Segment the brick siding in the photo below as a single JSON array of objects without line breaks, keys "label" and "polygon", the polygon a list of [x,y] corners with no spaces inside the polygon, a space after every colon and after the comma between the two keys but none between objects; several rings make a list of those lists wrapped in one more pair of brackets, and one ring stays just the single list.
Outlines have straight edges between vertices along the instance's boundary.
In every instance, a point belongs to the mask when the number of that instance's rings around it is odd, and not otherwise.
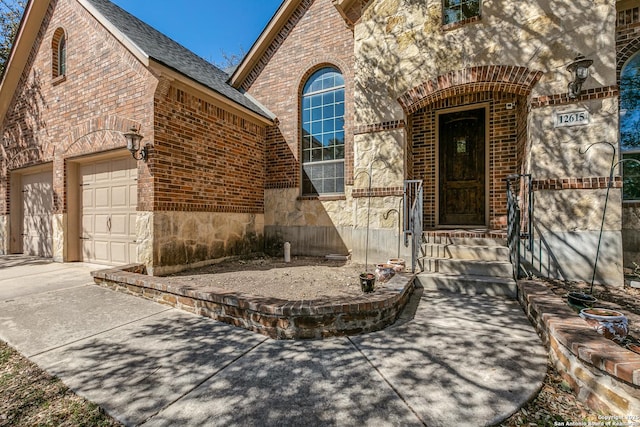
[{"label": "brick siding", "polygon": [[496,91],[513,93],[517,95],[528,96],[532,88],[542,76],[542,71],[532,71],[525,67],[501,65],[486,65],[451,71],[446,74],[439,76],[411,89],[398,98],[398,102],[408,114],[415,112],[421,108],[446,98],[476,92]]},{"label": "brick siding", "polygon": [[150,210],[249,213],[262,213],[264,209],[265,158],[263,141],[266,135],[266,128],[230,112],[183,88],[172,85],[163,96],[156,96],[155,107],[155,137],[150,166],[153,175],[154,201]]},{"label": "brick siding", "polygon": [[[156,84],[150,73],[77,2],[70,0],[58,0],[51,3],[16,91],[2,125],[6,158],[0,171],[0,213],[8,214],[10,209],[9,180],[11,171],[53,161],[54,207],[56,214],[67,211],[66,178],[66,160],[89,154],[126,147],[126,141],[119,132],[127,130],[133,124],[142,125],[141,134],[152,139],[151,128],[152,87]],[[57,28],[64,28],[67,38],[66,75],[62,78],[52,78],[52,39]]]},{"label": "brick siding", "polygon": [[354,50],[353,33],[347,28],[344,21],[330,0],[306,0],[301,2],[298,8],[267,50],[259,64],[241,86],[276,115],[280,123],[277,129],[270,129],[267,134],[266,153],[266,188],[292,188],[299,187],[301,182],[300,151],[300,97],[305,80],[314,72],[323,66],[329,65],[336,66],[342,73],[345,79],[345,184],[353,184],[353,164],[353,78]]},{"label": "brick siding", "polygon": [[[495,229],[500,229],[506,227],[506,177],[511,174],[521,172],[526,139],[526,130],[522,128],[526,122],[526,97],[502,92],[470,92],[440,100],[417,111],[411,118],[410,132],[412,136],[412,169],[409,174],[416,179],[422,179],[424,183],[424,227],[435,227],[437,223],[436,201],[436,172],[438,168],[436,154],[436,146],[438,139],[436,133],[436,112],[455,107],[489,104],[489,142],[487,154],[489,158],[489,167],[486,172],[489,177],[489,227]],[[506,109],[506,103],[513,103],[518,107],[511,109]]]},{"label": "brick siding", "polygon": [[616,34],[617,68],[617,81],[620,82],[620,74],[624,65],[634,54],[640,50],[640,6],[626,10],[618,11]]}]

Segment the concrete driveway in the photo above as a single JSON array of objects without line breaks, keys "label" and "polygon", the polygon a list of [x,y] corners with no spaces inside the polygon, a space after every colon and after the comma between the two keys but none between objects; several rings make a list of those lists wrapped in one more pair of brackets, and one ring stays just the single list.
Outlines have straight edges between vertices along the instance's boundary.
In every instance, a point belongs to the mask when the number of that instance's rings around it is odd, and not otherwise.
[{"label": "concrete driveway", "polygon": [[510,415],[537,393],[545,376],[547,353],[517,303],[511,300],[418,290],[399,322],[378,333],[316,341],[275,341],[248,331],[93,285],[89,272],[98,266],[54,263],[42,259],[14,256],[0,256],[0,338],[68,385],[72,390],[105,408],[113,416],[127,425],[316,426],[404,425],[409,426],[477,426],[495,423]]}]

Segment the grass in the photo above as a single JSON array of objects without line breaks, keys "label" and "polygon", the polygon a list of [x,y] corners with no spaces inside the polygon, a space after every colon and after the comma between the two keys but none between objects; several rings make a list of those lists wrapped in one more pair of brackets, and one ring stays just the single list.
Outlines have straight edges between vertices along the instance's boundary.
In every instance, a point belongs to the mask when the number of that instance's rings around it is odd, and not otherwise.
[{"label": "grass", "polygon": [[5,343],[0,340],[0,426],[120,426],[121,424],[103,412],[100,407],[76,395],[58,379],[49,375]]}]

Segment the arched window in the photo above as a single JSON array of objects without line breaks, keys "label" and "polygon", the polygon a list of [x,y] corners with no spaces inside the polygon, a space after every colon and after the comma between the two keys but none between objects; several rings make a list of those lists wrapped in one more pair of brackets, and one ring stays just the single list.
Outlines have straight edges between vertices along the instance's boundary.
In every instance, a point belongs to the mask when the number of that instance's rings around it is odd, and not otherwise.
[{"label": "arched window", "polygon": [[302,193],[306,195],[344,193],[344,164],[345,150],[344,121],[345,105],[344,78],[338,70],[332,67],[326,67],[314,72],[304,85],[301,102],[302,130]]},{"label": "arched window", "polygon": [[59,28],[55,31],[52,41],[52,76],[54,79],[66,75],[66,38],[64,30],[65,29]]},{"label": "arched window", "polygon": [[[621,74],[620,93],[620,145],[623,159],[635,159],[640,161],[640,53],[636,53],[627,63],[622,70]],[[623,196],[625,200],[640,200],[640,165],[634,162],[624,162],[622,167],[623,173]]]}]

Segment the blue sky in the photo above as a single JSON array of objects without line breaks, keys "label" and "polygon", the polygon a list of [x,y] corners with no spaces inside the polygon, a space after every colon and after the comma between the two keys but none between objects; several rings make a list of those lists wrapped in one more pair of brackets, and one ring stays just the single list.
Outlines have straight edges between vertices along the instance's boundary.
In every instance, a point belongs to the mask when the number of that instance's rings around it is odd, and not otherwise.
[{"label": "blue sky", "polygon": [[228,55],[237,54],[242,50],[248,51],[280,5],[283,0],[152,0],[110,0],[130,13],[209,61],[219,64],[224,62],[222,52]]}]

